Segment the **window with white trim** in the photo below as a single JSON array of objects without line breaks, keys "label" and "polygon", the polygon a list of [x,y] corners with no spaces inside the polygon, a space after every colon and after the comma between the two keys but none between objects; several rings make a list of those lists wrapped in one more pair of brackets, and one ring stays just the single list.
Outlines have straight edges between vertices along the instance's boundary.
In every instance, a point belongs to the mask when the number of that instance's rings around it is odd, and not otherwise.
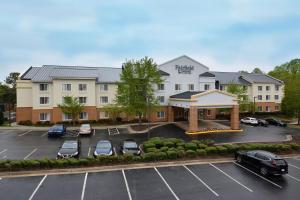
[{"label": "window with white trim", "polygon": [[279,106],[275,106],[275,111],[279,111]]},{"label": "window with white trim", "polygon": [[72,115],[71,114],[67,114],[63,113],[63,118],[62,116],[63,121],[67,121],[72,120]]},{"label": "window with white trim", "polygon": [[194,91],[194,84],[188,84],[188,90],[190,91]]},{"label": "window with white trim", "polygon": [[258,108],[257,106],[258,112],[262,112],[262,106],[258,106]]},{"label": "window with white trim", "polygon": [[204,89],[205,91],[210,90],[210,85],[209,84],[205,84],[204,87]]},{"label": "window with white trim", "polygon": [[271,111],[271,107],[269,106],[264,107],[266,108],[266,112],[270,112]]},{"label": "window with white trim", "polygon": [[262,100],[262,95],[258,95],[257,97],[259,98],[256,99],[261,100]]},{"label": "window with white trim", "polygon": [[207,110],[207,116],[211,116],[211,110]]},{"label": "window with white trim", "polygon": [[258,86],[258,91],[262,91],[262,86]]},{"label": "window with white trim", "polygon": [[87,103],[87,97],[79,97],[78,99],[79,103],[83,104]]},{"label": "window with white trim", "polygon": [[79,91],[86,91],[87,89],[87,84],[79,84],[78,87]]},{"label": "window with white trim", "polygon": [[100,91],[104,92],[102,91],[108,91],[108,84],[101,84],[100,87]]},{"label": "window with white trim", "polygon": [[50,114],[48,113],[40,113],[39,118],[40,121],[50,121]]},{"label": "window with white trim", "polygon": [[223,88],[226,88],[222,85],[220,85],[220,89],[221,91],[226,90]]},{"label": "window with white trim", "polygon": [[100,119],[105,119],[109,118],[109,113],[106,111],[101,111],[100,114]]},{"label": "window with white trim", "polygon": [[157,87],[158,90],[163,91],[165,87],[165,85],[163,84],[158,84]]},{"label": "window with white trim", "polygon": [[270,95],[266,95],[266,100],[270,100]]},{"label": "window with white trim", "polygon": [[266,86],[266,91],[270,91],[270,86]]},{"label": "window with white trim", "polygon": [[275,100],[279,100],[279,95],[275,95],[274,98]]},{"label": "window with white trim", "polygon": [[161,111],[157,112],[157,118],[165,118],[165,112],[164,111]]},{"label": "window with white trim", "polygon": [[71,84],[62,84],[62,90],[65,91],[71,91]]},{"label": "window with white trim", "polygon": [[100,103],[103,104],[107,104],[108,102],[108,97],[106,96],[101,96],[100,99]]},{"label": "window with white trim", "polygon": [[39,84],[39,87],[40,91],[47,91],[48,89],[48,84],[46,84],[42,83],[44,84]]},{"label": "window with white trim", "polygon": [[175,90],[177,91],[181,90],[181,85],[179,84],[175,84]]},{"label": "window with white trim", "polygon": [[49,97],[40,97],[40,104],[43,105],[49,104]]},{"label": "window with white trim", "polygon": [[279,91],[279,85],[275,85],[275,91]]},{"label": "window with white trim", "polygon": [[159,103],[164,103],[165,101],[165,100],[164,96],[157,96],[157,99]]},{"label": "window with white trim", "polygon": [[82,120],[87,120],[88,118],[88,113],[86,112],[81,112],[79,115],[79,119]]}]

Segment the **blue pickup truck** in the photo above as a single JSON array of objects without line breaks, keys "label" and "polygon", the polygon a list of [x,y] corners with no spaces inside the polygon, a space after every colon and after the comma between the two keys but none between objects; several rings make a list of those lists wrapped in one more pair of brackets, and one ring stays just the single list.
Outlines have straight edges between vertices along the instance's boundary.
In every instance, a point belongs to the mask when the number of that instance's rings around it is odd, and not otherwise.
[{"label": "blue pickup truck", "polygon": [[66,126],[62,124],[55,124],[57,125],[53,125],[48,131],[48,137],[63,136],[65,133],[66,135]]}]

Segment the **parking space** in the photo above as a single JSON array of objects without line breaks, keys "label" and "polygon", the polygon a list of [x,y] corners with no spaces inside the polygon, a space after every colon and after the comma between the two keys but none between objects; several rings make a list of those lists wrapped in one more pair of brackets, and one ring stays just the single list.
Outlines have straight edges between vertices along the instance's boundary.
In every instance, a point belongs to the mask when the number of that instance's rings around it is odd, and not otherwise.
[{"label": "parking space", "polygon": [[[39,199],[111,199],[133,200],[144,199],[170,200],[207,199],[211,200],[216,199],[230,200],[235,199],[251,200],[280,199],[298,199],[300,192],[300,182],[296,180],[300,178],[300,169],[290,167],[290,172],[288,175],[278,176],[263,177],[254,170],[246,166],[240,166],[232,162],[226,163],[218,163],[198,164],[183,166],[173,166],[152,168],[121,170],[116,171],[85,173],[77,174],[54,175],[20,178],[0,178],[0,197],[5,197],[6,200]],[[294,164],[300,168],[300,163],[294,163]],[[293,158],[287,160],[290,160],[297,160]]]}]

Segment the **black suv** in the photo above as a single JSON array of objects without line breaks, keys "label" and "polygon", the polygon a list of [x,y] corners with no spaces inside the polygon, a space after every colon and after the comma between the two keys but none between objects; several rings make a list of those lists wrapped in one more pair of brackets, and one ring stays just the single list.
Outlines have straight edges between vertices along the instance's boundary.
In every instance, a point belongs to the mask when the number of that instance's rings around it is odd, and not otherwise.
[{"label": "black suv", "polygon": [[68,140],[64,142],[57,154],[57,157],[58,159],[63,158],[79,158],[81,144],[79,140]]},{"label": "black suv", "polygon": [[135,141],[131,139],[128,139],[124,141],[120,144],[120,152],[121,154],[125,154],[140,155],[141,153],[140,149],[138,145]]},{"label": "black suv", "polygon": [[268,118],[266,119],[265,119],[269,124],[277,126],[286,127],[287,125],[287,124],[283,122],[280,120],[279,120],[272,118]]}]

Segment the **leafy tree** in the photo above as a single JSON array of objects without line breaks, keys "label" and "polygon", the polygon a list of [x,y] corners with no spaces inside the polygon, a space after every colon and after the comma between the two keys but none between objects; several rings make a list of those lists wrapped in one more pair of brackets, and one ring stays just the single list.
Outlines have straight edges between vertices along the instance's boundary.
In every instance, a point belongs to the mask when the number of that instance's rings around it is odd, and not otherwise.
[{"label": "leafy tree", "polygon": [[109,104],[103,107],[104,112],[105,111],[108,112],[111,119],[115,122],[116,120],[120,115],[120,114],[123,110],[124,109],[120,106],[116,104]]},{"label": "leafy tree", "polygon": [[148,108],[152,107],[156,107],[158,104],[156,99],[154,96],[154,90],[153,85],[156,85],[162,82],[161,76],[157,67],[157,64],[150,58],[146,57],[142,59],[134,61],[135,60],[128,61],[124,64],[122,72],[120,78],[120,82],[118,88],[116,100],[117,104],[123,107],[125,112],[129,115],[139,115],[139,123],[141,123],[142,115],[146,113]]},{"label": "leafy tree", "polygon": [[274,70],[273,70],[268,73],[269,75],[274,77],[285,82],[286,83],[291,79],[296,76],[300,73],[300,59],[294,59],[289,62],[283,64],[279,66],[276,66]]},{"label": "leafy tree", "polygon": [[7,76],[5,81],[6,83],[6,84],[10,85],[14,88],[16,88],[16,82],[18,79],[20,75],[20,73],[18,72],[12,72],[8,75],[10,76]]},{"label": "leafy tree", "polygon": [[[9,117],[11,112],[14,108],[16,103],[16,89],[14,88],[12,88],[7,85],[0,84],[0,103],[3,104],[7,105],[9,114]],[[10,124],[10,117],[9,119],[9,126]]]},{"label": "leafy tree", "polygon": [[229,83],[226,88],[227,92],[233,94],[237,95],[238,99],[239,108],[240,112],[244,112],[249,111],[250,107],[250,105],[246,89],[246,87],[238,85],[233,83]]},{"label": "leafy tree", "polygon": [[64,96],[64,101],[63,103],[58,105],[58,106],[62,111],[65,114],[71,115],[72,119],[73,125],[75,125],[75,121],[78,119],[78,115],[83,111],[84,107],[84,105],[79,102],[78,98],[70,96],[66,96],[65,98]]},{"label": "leafy tree", "polygon": [[252,73],[259,74],[264,74],[260,68],[257,67],[253,69]]},{"label": "leafy tree", "polygon": [[0,108],[0,125],[3,125],[4,121],[4,117],[3,112]]}]

